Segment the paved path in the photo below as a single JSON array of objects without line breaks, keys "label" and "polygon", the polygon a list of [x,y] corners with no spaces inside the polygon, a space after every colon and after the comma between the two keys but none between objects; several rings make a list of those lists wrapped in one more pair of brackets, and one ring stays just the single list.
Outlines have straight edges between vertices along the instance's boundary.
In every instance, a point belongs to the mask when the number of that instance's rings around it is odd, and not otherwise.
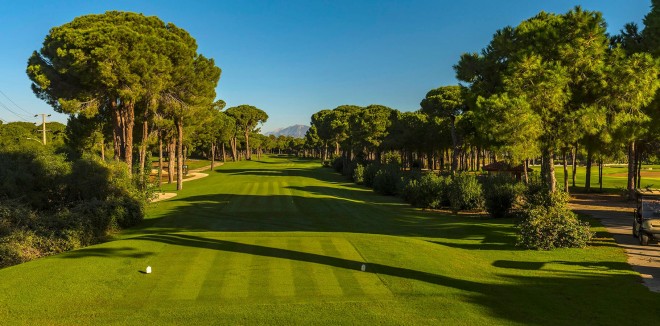
[{"label": "paved path", "polygon": [[[185,182],[194,180],[208,176],[208,174],[200,172],[203,171],[210,170],[211,164],[207,166],[190,170],[187,175],[188,177],[182,180]],[[172,198],[176,196],[176,193],[165,193],[159,192],[161,193],[156,193],[156,198],[150,202],[156,202]],[[216,166],[220,166],[224,164],[221,162],[216,162]]]},{"label": "paved path", "polygon": [[577,212],[587,214],[600,220],[607,230],[613,237],[618,246],[624,248],[628,258],[628,263],[633,266],[633,269],[641,274],[645,285],[652,291],[656,292],[660,292],[660,245],[656,244],[652,244],[647,246],[640,246],[638,239],[632,236],[632,225],[633,209],[634,203],[623,200],[620,196],[599,194],[578,194],[573,196],[570,204],[572,209]]}]

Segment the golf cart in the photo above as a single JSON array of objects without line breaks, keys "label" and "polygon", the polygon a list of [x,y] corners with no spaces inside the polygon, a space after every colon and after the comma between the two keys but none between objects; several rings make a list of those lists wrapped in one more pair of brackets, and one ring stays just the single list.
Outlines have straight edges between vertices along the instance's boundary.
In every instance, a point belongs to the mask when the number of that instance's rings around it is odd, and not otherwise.
[{"label": "golf cart", "polygon": [[656,241],[660,240],[660,190],[639,189],[636,191],[637,203],[637,207],[634,212],[633,229],[632,233],[634,237],[639,238],[640,245],[647,245],[651,241]]}]

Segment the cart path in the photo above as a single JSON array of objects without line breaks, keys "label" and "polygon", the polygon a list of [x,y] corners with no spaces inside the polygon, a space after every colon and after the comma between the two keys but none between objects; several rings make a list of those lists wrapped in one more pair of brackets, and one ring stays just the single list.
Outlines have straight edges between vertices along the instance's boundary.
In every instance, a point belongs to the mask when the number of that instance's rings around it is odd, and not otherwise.
[{"label": "cart path", "polygon": [[626,201],[621,197],[616,195],[596,194],[576,194],[572,196],[570,204],[571,208],[577,213],[587,214],[600,220],[607,230],[613,237],[618,246],[623,247],[628,257],[628,263],[632,266],[634,270],[640,273],[642,277],[644,285],[654,292],[660,292],[660,245],[654,243],[647,246],[640,246],[638,239],[632,236],[632,220],[634,203]]}]

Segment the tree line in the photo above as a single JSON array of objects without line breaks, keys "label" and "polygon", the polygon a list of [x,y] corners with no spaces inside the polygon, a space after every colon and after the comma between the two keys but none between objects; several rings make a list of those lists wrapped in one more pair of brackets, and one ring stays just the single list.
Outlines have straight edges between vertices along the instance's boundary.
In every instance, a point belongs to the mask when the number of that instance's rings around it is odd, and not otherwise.
[{"label": "tree line", "polygon": [[331,110],[322,110],[311,116],[311,127],[306,137],[306,146],[325,161],[331,156],[341,157],[344,166],[364,160],[384,162],[383,153],[398,153],[405,167],[421,166],[433,169],[447,168],[453,173],[461,170],[476,169],[488,162],[504,161],[525,167],[525,179],[530,160],[540,161],[542,181],[550,192],[556,191],[555,159],[563,161],[564,189],[568,191],[568,163],[571,158],[574,172],[577,157],[582,155],[587,167],[586,190],[590,188],[590,169],[594,162],[617,161],[628,161],[628,188],[631,194],[638,185],[642,159],[656,158],[660,136],[660,101],[657,96],[660,47],[660,1],[653,1],[652,10],[644,19],[645,28],[641,31],[631,22],[616,36],[606,34],[606,24],[601,13],[576,7],[565,14],[540,13],[514,27],[506,27],[497,31],[481,53],[464,53],[453,67],[460,84],[444,86],[428,91],[416,112],[403,112],[379,105],[361,106],[343,105]]},{"label": "tree line", "polygon": [[[245,158],[251,159],[250,137],[258,131],[257,125],[266,121],[269,116],[262,110],[250,105],[242,105],[224,110],[225,101],[215,99],[215,90],[221,74],[213,59],[198,53],[195,39],[187,32],[171,23],[165,23],[157,17],[127,12],[110,11],[103,14],[81,16],[66,24],[51,29],[39,51],[35,51],[28,60],[27,73],[31,80],[34,93],[53,107],[58,112],[70,115],[67,125],[68,143],[79,154],[97,148],[104,159],[107,144],[111,144],[111,153],[116,160],[125,162],[130,170],[141,176],[149,175],[151,168],[147,160],[148,153],[157,148],[161,167],[165,151],[169,157],[169,182],[177,174],[177,189],[181,189],[184,156],[195,144],[211,151],[209,156],[214,159],[218,148],[228,145],[233,159],[238,159],[242,143],[245,148]],[[172,162],[177,162],[175,174]]]}]

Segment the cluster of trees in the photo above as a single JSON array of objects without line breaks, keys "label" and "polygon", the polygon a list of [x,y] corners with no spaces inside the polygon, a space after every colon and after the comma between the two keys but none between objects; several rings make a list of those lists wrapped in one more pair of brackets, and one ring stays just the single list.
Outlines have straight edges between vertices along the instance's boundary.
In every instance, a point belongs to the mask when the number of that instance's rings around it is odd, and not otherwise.
[{"label": "cluster of trees", "polygon": [[158,151],[159,167],[163,166],[163,153],[167,153],[168,165],[168,182],[173,183],[173,175],[177,176],[177,189],[182,189],[183,163],[188,154],[197,153],[212,159],[212,166],[220,155],[226,160],[226,146],[233,160],[244,158],[251,159],[252,152],[261,153],[262,147],[283,149],[290,146],[260,136],[258,125],[266,121],[269,116],[262,110],[250,105],[242,105],[226,109],[224,100],[215,100],[215,91],[221,72],[213,60],[198,53],[196,41],[184,30],[156,18],[134,13],[113,11],[98,15],[88,15],[76,18],[72,22],[51,29],[40,50],[33,53],[28,62],[27,73],[33,83],[32,88],[36,95],[50,104],[56,111],[70,115],[66,130],[67,145],[73,157],[79,157],[85,152],[96,152],[104,159],[109,151],[116,160],[125,162],[131,171],[139,175],[143,186],[151,170],[149,156]]},{"label": "cluster of trees", "polygon": [[[551,193],[556,190],[555,159],[563,160],[565,179],[564,189],[568,190],[568,162],[571,157],[575,171],[576,158],[581,154],[589,170],[595,160],[626,160],[629,165],[629,188],[631,192],[638,186],[642,153],[657,153],[660,136],[660,103],[656,96],[659,68],[657,57],[660,53],[660,1],[653,1],[652,11],[644,18],[645,29],[639,33],[635,25],[629,23],[621,34],[610,38],[606,33],[606,24],[600,13],[575,8],[564,14],[540,13],[514,27],[507,27],[497,31],[488,46],[479,53],[463,54],[454,68],[461,85],[445,86],[429,91],[420,103],[421,109],[415,112],[402,112],[378,105],[363,107],[344,105],[331,110],[322,110],[312,116],[311,127],[306,137],[307,144],[325,161],[331,155],[343,157],[344,166],[353,161],[367,160],[382,161],[382,153],[393,151],[400,153],[405,167],[420,166],[443,169],[447,164],[453,173],[462,170],[473,169],[490,161],[504,160],[527,167],[529,159],[541,159],[542,180]],[[586,189],[590,188],[590,179],[586,178]]]},{"label": "cluster of trees", "polygon": [[[0,148],[5,149],[14,149],[28,147],[43,146],[42,125],[37,126],[29,122],[14,122],[4,123],[0,122]],[[57,122],[46,123],[46,146],[53,148],[59,148],[64,145],[65,137],[65,133],[66,125]]]},{"label": "cluster of trees", "polygon": [[125,162],[129,167],[133,166],[134,145],[138,143],[138,172],[144,175],[150,134],[156,134],[161,142],[165,139],[169,147],[176,147],[178,176],[178,188],[181,188],[184,126],[198,116],[199,112],[223,105],[217,102],[214,107],[215,90],[221,71],[215,64],[214,60],[197,53],[197,42],[185,31],[170,23],[166,24],[156,17],[148,17],[140,14],[113,11],[98,15],[88,15],[75,18],[72,22],[53,28],[47,36],[39,52],[35,51],[28,61],[27,73],[32,82],[32,88],[36,95],[50,104],[58,112],[70,114],[70,132],[82,142],[98,136],[103,151],[107,141],[111,142],[115,159]]}]

